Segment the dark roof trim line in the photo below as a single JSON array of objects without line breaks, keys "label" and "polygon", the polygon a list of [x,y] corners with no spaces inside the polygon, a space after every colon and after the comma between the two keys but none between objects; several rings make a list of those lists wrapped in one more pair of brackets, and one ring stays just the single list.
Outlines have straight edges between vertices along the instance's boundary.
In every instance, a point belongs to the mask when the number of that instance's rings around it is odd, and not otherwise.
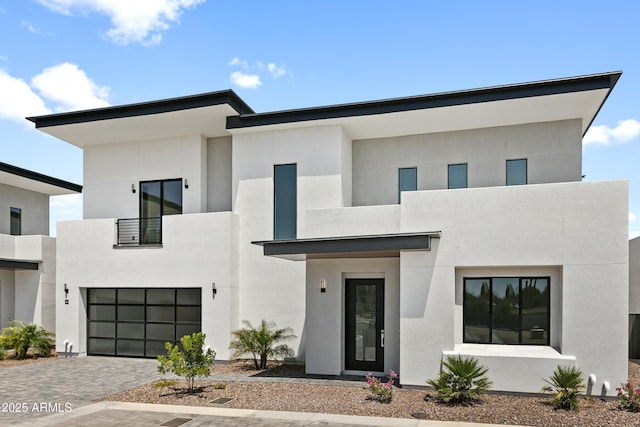
[{"label": "dark roof trim line", "polygon": [[27,261],[4,259],[0,259],[0,269],[26,270],[38,270],[39,262],[33,261]]},{"label": "dark roof trim line", "polygon": [[381,114],[461,105],[559,94],[602,89],[612,89],[622,74],[620,71],[600,74],[519,84],[507,85],[402,98],[318,107],[253,114],[245,114],[238,116],[227,117],[227,129],[235,129],[295,122]]},{"label": "dark roof trim line", "polygon": [[36,128],[40,128],[97,121],[156,114],[226,104],[230,106],[240,114],[251,114],[255,112],[232,90],[219,91],[189,96],[139,103],[72,112],[31,117],[26,118],[35,123]]},{"label": "dark roof trim line", "polygon": [[0,162],[0,171],[8,173],[25,178],[73,191],[78,193],[82,193],[82,186],[77,184],[73,183],[49,176],[11,165],[6,163]]},{"label": "dark roof trim line", "polygon": [[251,243],[263,246],[264,256],[275,256],[305,254],[317,254],[363,252],[412,250],[430,250],[430,237],[440,237],[440,232],[429,232],[427,233],[410,233],[388,234],[361,236],[351,236],[285,240],[255,241]]}]

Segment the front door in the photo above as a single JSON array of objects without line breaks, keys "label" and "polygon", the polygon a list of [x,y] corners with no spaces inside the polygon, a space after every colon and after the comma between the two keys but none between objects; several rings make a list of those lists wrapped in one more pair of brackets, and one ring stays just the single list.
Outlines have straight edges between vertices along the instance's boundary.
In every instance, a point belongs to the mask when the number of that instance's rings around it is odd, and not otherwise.
[{"label": "front door", "polygon": [[384,279],[346,279],[345,288],[345,370],[373,371],[384,372]]}]

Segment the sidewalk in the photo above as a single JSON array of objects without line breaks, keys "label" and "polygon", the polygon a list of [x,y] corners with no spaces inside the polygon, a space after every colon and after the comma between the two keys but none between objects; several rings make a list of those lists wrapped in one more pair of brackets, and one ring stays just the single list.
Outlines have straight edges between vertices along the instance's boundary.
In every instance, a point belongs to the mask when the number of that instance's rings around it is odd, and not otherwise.
[{"label": "sidewalk", "polygon": [[423,427],[489,427],[494,425],[486,424],[374,417],[312,413],[216,408],[119,402],[99,402],[76,409],[72,412],[51,415],[16,425],[27,427],[61,426],[78,427],[93,425],[104,427],[131,425],[138,427],[156,426],[187,427],[215,426],[224,427],[250,426],[273,427],[315,426],[354,427],[358,426]]}]

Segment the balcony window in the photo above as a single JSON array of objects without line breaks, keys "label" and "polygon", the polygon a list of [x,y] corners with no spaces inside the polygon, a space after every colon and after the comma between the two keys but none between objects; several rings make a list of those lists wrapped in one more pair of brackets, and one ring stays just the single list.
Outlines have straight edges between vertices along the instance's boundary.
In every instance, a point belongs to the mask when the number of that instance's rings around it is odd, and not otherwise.
[{"label": "balcony window", "polygon": [[10,235],[21,235],[21,208],[10,207]]},{"label": "balcony window", "polygon": [[284,165],[274,165],[274,239],[296,239],[297,215],[297,164],[286,164]]},{"label": "balcony window", "polygon": [[448,165],[448,189],[467,188],[467,164],[466,163],[462,164],[456,164]]},{"label": "balcony window", "polygon": [[173,179],[171,180],[140,182],[140,240],[141,244],[157,244],[161,243],[162,232],[161,225],[162,227],[161,217],[164,215],[182,214],[182,179]]},{"label": "balcony window", "polygon": [[515,160],[507,160],[506,165],[506,185],[522,185],[527,184],[527,159],[517,159]]},{"label": "balcony window", "polygon": [[417,191],[417,168],[412,167],[410,168],[400,168],[398,174],[398,204],[401,200],[401,193],[404,191]]}]

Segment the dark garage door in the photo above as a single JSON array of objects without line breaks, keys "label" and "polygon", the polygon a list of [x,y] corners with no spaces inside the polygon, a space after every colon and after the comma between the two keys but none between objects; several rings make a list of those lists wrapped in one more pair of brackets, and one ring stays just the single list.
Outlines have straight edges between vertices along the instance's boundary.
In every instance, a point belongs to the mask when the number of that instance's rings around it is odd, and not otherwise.
[{"label": "dark garage door", "polygon": [[201,331],[201,288],[92,288],[87,290],[88,310],[88,354],[93,355],[123,356],[130,357],[154,357],[166,353],[165,342],[178,343],[181,336]]}]

